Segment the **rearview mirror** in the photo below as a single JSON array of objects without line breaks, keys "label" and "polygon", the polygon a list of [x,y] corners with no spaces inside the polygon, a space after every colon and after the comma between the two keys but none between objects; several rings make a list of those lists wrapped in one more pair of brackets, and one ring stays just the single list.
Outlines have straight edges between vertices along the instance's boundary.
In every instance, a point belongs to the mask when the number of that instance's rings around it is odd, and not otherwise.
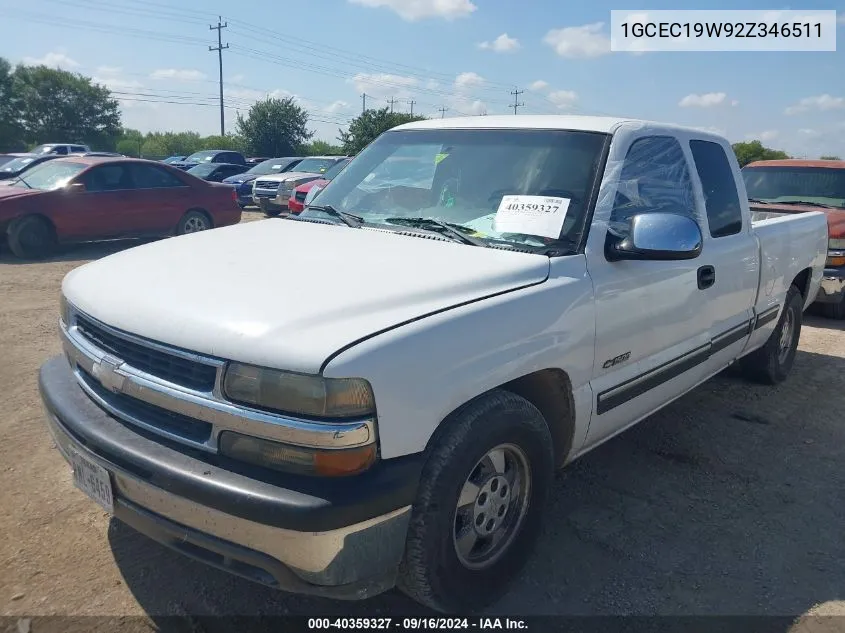
[{"label": "rearview mirror", "polygon": [[626,238],[615,238],[609,234],[606,244],[606,256],[609,261],[628,260],[684,260],[697,258],[701,252],[703,239],[700,227],[692,218],[674,213],[648,213],[635,215],[630,220],[630,229]]},{"label": "rearview mirror", "polygon": [[76,182],[78,183],[71,183],[65,187],[65,191],[69,193],[80,193],[86,190],[84,183]]}]

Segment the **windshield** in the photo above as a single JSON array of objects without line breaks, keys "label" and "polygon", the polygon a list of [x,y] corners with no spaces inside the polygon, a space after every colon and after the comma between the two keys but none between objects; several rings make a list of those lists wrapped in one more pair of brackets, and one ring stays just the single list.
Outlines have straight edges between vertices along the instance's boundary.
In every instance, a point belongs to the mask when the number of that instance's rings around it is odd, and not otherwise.
[{"label": "windshield", "polygon": [[163,162],[167,164],[171,164],[170,163],[183,161],[185,157],[181,156],[172,156],[167,158],[163,161]]},{"label": "windshield", "polygon": [[206,164],[197,165],[187,170],[187,173],[189,173],[200,178],[204,178],[210,175],[218,168],[217,164]]},{"label": "windshield", "polygon": [[352,159],[347,159],[337,163],[333,166],[327,170],[322,178],[329,181],[334,179],[346,166]]},{"label": "windshield", "polygon": [[318,206],[326,206],[359,216],[367,223],[391,226],[390,218],[426,218],[460,225],[475,237],[525,246],[545,246],[570,250],[583,231],[592,190],[600,171],[602,150],[609,138],[606,134],[579,131],[510,129],[496,130],[444,130],[388,131],[363,151],[319,193],[319,205],[304,212],[305,217],[324,217]]},{"label": "windshield", "polygon": [[26,172],[22,177],[25,182],[16,182],[17,185],[43,190],[51,190],[63,187],[74,177],[87,168],[86,164],[81,163],[58,161],[51,160],[36,166]]},{"label": "windshield", "polygon": [[801,201],[840,207],[845,207],[845,169],[821,167],[746,167],[742,171],[748,197],[769,202],[787,203],[791,201]]},{"label": "windshield", "polygon": [[284,170],[297,159],[293,159],[284,158],[280,159],[270,159],[262,162],[254,166],[245,173],[257,175],[265,175],[273,173],[280,173]]},{"label": "windshield", "polygon": [[295,171],[300,172],[308,173],[323,174],[338,161],[338,159],[320,158],[306,158],[296,166]]},{"label": "windshield", "polygon": [[213,151],[200,151],[190,155],[183,162],[195,162],[197,163],[210,161],[216,156],[217,152]]},{"label": "windshield", "polygon": [[24,157],[18,157],[4,164],[0,167],[0,171],[9,172],[18,172],[32,162],[36,158],[33,156],[28,156]]},{"label": "windshield", "polygon": [[52,152],[56,146],[54,145],[50,145],[44,144],[46,145],[40,145],[34,149],[33,149],[31,153],[38,155],[48,154]]}]

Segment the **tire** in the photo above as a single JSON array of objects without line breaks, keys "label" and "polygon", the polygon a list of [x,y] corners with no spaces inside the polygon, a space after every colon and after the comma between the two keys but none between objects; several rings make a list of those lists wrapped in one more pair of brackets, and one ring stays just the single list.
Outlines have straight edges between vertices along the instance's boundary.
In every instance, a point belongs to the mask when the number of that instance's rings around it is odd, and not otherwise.
[{"label": "tire", "polygon": [[822,314],[826,317],[832,319],[841,320],[845,319],[845,298],[836,303],[822,304]]},{"label": "tire", "polygon": [[266,209],[265,208],[264,213],[267,217],[276,217],[280,215],[281,215],[281,210],[271,209]]},{"label": "tire", "polygon": [[45,219],[39,216],[30,215],[18,218],[11,223],[7,231],[8,245],[13,254],[22,259],[42,259],[48,257],[55,252],[57,244],[57,237],[54,227]]},{"label": "tire", "polygon": [[786,379],[792,367],[796,353],[801,331],[803,312],[803,299],[799,290],[793,284],[788,291],[778,323],[765,345],[744,357],[740,360],[742,371],[748,379],[762,384],[775,385]]},{"label": "tire", "polygon": [[[441,424],[428,451],[410,521],[404,554],[397,581],[398,588],[417,602],[441,612],[454,613],[478,610],[497,599],[529,557],[541,529],[543,512],[553,476],[554,458],[550,431],[540,412],[528,401],[507,391],[496,390],[467,403]],[[472,558],[472,553],[483,554],[484,538],[479,538],[467,556],[459,557],[457,542],[469,543],[456,534],[478,534],[473,523],[482,531],[491,527],[494,515],[504,531],[501,550],[491,553],[487,561]],[[507,490],[508,481],[488,469],[494,463],[485,455],[501,445],[507,476],[522,471],[522,484]],[[464,512],[458,512],[458,502],[470,476],[481,484],[477,490],[466,489]]]},{"label": "tire", "polygon": [[177,235],[183,235],[207,230],[213,228],[210,218],[204,212],[193,210],[195,211],[188,211],[180,220],[175,231]]}]

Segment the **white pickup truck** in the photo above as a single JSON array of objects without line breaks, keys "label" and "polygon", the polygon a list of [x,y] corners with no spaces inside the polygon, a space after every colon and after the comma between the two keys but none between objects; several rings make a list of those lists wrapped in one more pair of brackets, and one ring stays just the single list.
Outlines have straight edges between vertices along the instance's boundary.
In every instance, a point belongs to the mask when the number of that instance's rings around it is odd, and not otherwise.
[{"label": "white pickup truck", "polygon": [[[785,380],[793,364],[805,308],[818,292],[827,249],[826,216],[813,212],[752,222],[738,165],[726,139],[696,130],[625,119],[581,117],[490,116],[415,122],[390,130],[359,154],[301,216],[228,227],[142,246],[76,268],[63,281],[60,329],[65,353],[41,367],[40,388],[54,442],[73,467],[75,484],[123,522],[182,553],[236,574],[284,590],[351,599],[366,598],[397,585],[416,600],[445,613],[477,608],[496,598],[533,550],[555,468],[563,467],[739,360],[749,377],[772,384]],[[294,273],[281,277],[275,272],[280,252]],[[173,270],[203,270],[187,284]]]}]

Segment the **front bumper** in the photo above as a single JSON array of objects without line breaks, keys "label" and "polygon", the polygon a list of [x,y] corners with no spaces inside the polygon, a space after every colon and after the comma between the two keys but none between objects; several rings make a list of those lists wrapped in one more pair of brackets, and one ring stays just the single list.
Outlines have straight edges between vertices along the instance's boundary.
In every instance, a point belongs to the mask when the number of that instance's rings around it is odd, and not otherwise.
[{"label": "front bumper", "polygon": [[290,193],[278,193],[275,197],[268,197],[255,194],[253,197],[255,204],[257,204],[262,211],[273,210],[287,210]]},{"label": "front bumper", "polygon": [[828,304],[833,304],[842,302],[845,298],[845,267],[841,268],[825,268],[819,290],[815,300],[817,303]]},{"label": "front bumper", "polygon": [[38,383],[47,414],[47,425],[59,450],[67,460],[73,450],[106,469],[111,474],[116,518],[158,542],[195,559],[237,575],[286,591],[344,599],[362,599],[381,593],[395,585],[396,571],[403,554],[406,532],[421,467],[420,456],[384,461],[370,472],[354,477],[330,480],[275,474],[260,480],[248,467],[233,468],[221,458],[174,446],[107,414],[85,395],[64,357],[55,357],[42,366]]}]

